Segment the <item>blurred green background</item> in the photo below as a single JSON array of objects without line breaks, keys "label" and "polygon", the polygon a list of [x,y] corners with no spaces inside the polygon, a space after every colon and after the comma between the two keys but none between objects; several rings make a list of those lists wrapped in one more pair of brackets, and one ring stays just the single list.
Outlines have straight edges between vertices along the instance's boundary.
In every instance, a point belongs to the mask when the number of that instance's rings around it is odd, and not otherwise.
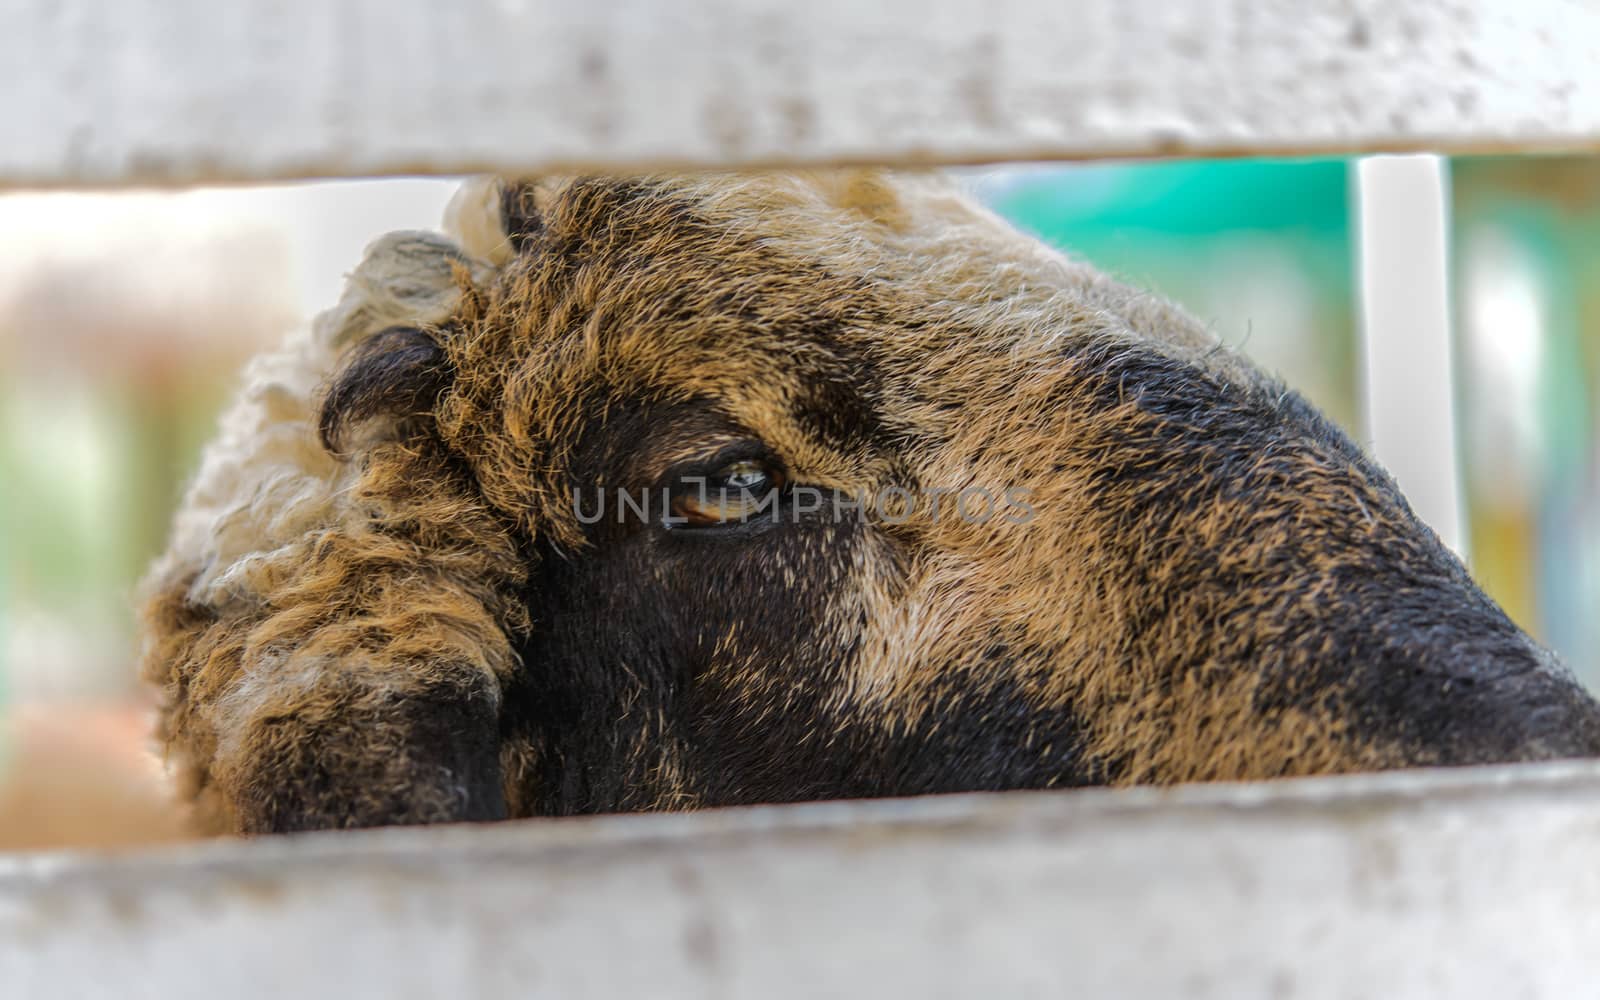
[{"label": "blurred green background", "polygon": [[[434,225],[453,186],[446,181],[393,181],[164,194],[0,196],[0,695],[13,703],[126,701],[135,695],[131,597],[134,582],[163,542],[171,509],[244,359],[332,300],[365,240],[388,229]],[[1600,455],[1593,402],[1600,385],[1600,214],[1600,160],[1520,157],[1458,160],[1451,163],[1458,392],[1472,563],[1484,586],[1530,631],[1556,647],[1593,684],[1600,676],[1600,641],[1593,618],[1600,572]],[[970,172],[980,195],[1022,226],[1123,278],[1182,302],[1220,335],[1281,374],[1361,439],[1350,165],[1340,160],[1244,161],[1030,166]]]}]

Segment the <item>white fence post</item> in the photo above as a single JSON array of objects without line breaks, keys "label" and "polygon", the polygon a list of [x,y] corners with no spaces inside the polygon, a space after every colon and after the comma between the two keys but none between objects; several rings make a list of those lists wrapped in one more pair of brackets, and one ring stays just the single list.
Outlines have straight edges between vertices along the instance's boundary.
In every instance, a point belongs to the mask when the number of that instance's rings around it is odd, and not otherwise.
[{"label": "white fence post", "polygon": [[1433,155],[1368,157],[1357,164],[1358,244],[1365,413],[1373,454],[1395,477],[1417,513],[1451,547],[1464,556],[1466,546],[1456,432],[1449,270],[1449,218],[1447,161]]}]

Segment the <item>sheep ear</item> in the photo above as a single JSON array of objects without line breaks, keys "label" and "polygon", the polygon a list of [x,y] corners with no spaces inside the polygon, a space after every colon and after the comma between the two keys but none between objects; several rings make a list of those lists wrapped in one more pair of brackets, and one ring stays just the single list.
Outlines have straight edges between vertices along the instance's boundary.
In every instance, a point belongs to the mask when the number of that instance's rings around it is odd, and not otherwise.
[{"label": "sheep ear", "polygon": [[[369,245],[360,264],[349,277],[339,304],[317,317],[313,335],[328,352],[346,358],[343,369],[334,377],[322,399],[318,429],[323,446],[336,455],[352,450],[352,436],[359,427],[370,441],[393,438],[405,427],[416,427],[415,418],[428,414],[454,375],[436,337],[458,311],[465,288],[487,284],[495,266],[442,235],[421,230],[389,233]],[[456,223],[471,219],[467,197],[456,208]],[[472,189],[488,199],[497,188],[483,183]],[[480,225],[472,236],[479,244],[492,239]]]},{"label": "sheep ear", "polygon": [[[365,438],[391,439],[402,436],[406,427],[419,421],[429,421],[437,401],[453,380],[454,372],[442,347],[424,330],[414,327],[394,327],[367,338],[358,346],[350,360],[330,384],[320,407],[318,429],[323,446],[332,454],[345,454],[357,428],[367,432]],[[373,423],[383,423],[377,433],[370,432]]]}]

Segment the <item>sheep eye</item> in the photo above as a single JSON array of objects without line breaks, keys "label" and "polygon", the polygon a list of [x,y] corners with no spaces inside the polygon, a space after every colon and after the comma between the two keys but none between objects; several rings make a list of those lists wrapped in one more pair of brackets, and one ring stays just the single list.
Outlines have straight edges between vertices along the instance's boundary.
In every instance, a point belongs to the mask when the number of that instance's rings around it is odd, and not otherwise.
[{"label": "sheep eye", "polygon": [[771,479],[770,471],[759,463],[747,461],[732,464],[721,472],[722,485],[732,490],[757,490],[769,483]]},{"label": "sheep eye", "polygon": [[745,459],[732,462],[705,476],[685,476],[672,501],[672,513],[676,519],[690,526],[701,527],[741,523],[758,514],[775,512],[784,481],[781,471],[763,460]]}]

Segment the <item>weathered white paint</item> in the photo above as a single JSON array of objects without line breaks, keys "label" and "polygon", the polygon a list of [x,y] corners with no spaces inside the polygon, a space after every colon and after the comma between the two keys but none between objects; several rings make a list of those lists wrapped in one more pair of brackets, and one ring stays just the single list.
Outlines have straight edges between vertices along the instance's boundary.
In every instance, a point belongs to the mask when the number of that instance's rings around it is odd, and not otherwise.
[{"label": "weathered white paint", "polygon": [[228,0],[0,0],[0,184],[104,184],[585,166],[718,165],[851,160],[978,161],[1119,155],[1327,150],[1592,147],[1600,143],[1600,5],[1574,0],[1080,0],[1065,4],[1023,0],[695,0],[460,0]]},{"label": "weathered white paint", "polygon": [[1589,763],[1178,789],[1019,794],[504,825],[477,829],[400,830],[214,845],[111,861],[49,857],[12,859],[0,873],[0,979],[7,997],[197,998],[518,996],[568,998],[1064,997],[1588,997],[1600,989],[1600,764]]},{"label": "weathered white paint", "polygon": [[1438,155],[1378,156],[1359,161],[1356,180],[1365,413],[1373,453],[1393,474],[1416,512],[1458,553],[1466,555],[1454,403],[1454,372],[1450,315],[1447,165]]}]

